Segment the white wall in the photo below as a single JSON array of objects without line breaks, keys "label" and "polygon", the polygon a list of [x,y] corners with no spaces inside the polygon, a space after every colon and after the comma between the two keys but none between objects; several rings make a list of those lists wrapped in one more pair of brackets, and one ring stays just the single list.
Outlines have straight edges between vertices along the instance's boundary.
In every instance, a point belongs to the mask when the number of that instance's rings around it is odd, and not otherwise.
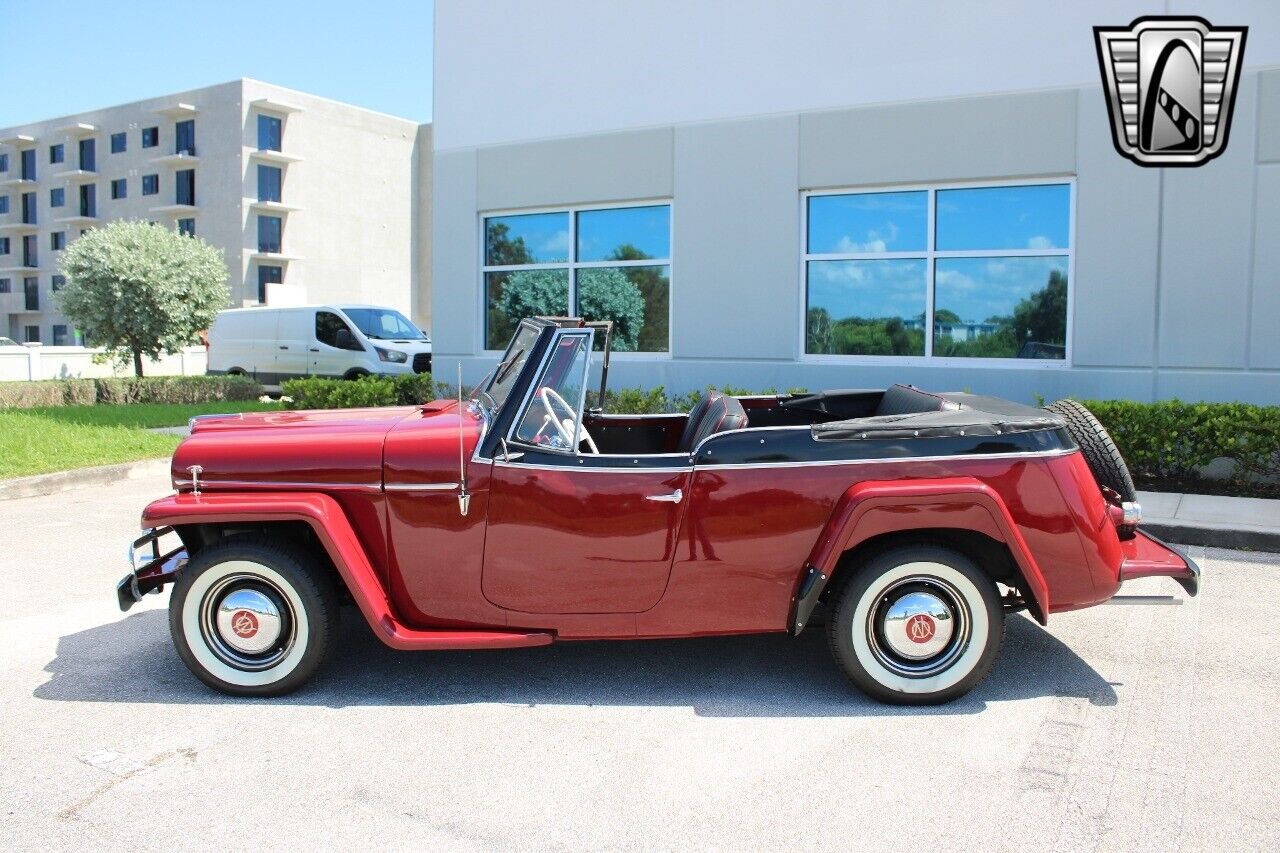
[{"label": "white wall", "polygon": [[503,0],[489,5],[457,0],[436,0],[434,124],[436,150],[702,120],[1029,89],[1097,84],[1099,77],[1092,26],[1126,24],[1143,14],[1197,14],[1218,25],[1250,25],[1245,61],[1248,67],[1280,63],[1280,4],[1274,0],[1200,0],[1194,3],[1088,0],[1066,3],[995,0],[981,4],[906,0],[901,2],[736,0],[648,0],[644,3]]},{"label": "white wall", "polygon": [[[109,363],[96,363],[93,358],[103,350],[75,347],[33,346],[20,349],[9,347],[0,349],[0,381],[18,381],[81,378],[97,378],[132,375],[132,367],[122,368]],[[148,376],[203,375],[206,369],[207,353],[203,347],[193,347],[174,355],[166,355],[155,361],[144,361],[144,374]]]}]

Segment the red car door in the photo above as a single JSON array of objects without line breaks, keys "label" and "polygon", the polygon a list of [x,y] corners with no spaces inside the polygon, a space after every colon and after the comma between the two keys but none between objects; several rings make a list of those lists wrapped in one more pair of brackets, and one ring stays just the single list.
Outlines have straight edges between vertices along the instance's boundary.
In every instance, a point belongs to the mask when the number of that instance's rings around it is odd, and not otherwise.
[{"label": "red car door", "polygon": [[482,584],[485,597],[497,606],[529,613],[628,613],[646,611],[660,600],[666,588],[689,489],[690,467],[681,467],[687,458],[566,456],[522,448],[525,452],[518,461],[493,463]]}]

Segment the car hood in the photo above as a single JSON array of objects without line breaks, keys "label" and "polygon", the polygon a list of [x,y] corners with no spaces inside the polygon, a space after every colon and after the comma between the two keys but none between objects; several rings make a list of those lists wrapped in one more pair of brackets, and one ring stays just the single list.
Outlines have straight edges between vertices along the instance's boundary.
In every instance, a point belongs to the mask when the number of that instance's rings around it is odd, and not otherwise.
[{"label": "car hood", "polygon": [[176,449],[171,466],[175,487],[185,490],[191,487],[193,466],[199,466],[198,476],[202,489],[318,488],[333,487],[381,490],[383,445],[387,434],[399,421],[437,405],[338,410],[266,412],[193,418],[191,435]]}]

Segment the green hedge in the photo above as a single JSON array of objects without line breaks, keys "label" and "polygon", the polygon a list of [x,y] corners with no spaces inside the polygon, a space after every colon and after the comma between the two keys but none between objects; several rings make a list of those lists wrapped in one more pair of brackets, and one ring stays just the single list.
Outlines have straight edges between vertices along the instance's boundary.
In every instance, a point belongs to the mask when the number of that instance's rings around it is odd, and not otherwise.
[{"label": "green hedge", "polygon": [[305,378],[286,380],[282,385],[283,400],[287,409],[317,409],[354,408],[419,404],[433,399],[438,395],[430,373],[393,376],[366,376],[353,380],[318,378]]},{"label": "green hedge", "polygon": [[1216,459],[1225,458],[1235,463],[1235,481],[1243,483],[1259,478],[1280,476],[1280,406],[1264,406],[1242,403],[1189,403],[1174,399],[1155,403],[1109,400],[1090,400],[1082,401],[1104,425],[1115,441],[1136,479],[1160,481],[1195,480],[1202,476],[1202,470]]},{"label": "green hedge", "polygon": [[25,409],[39,407],[71,405],[152,403],[185,404],[225,401],[256,400],[263,392],[261,384],[244,377],[212,376],[175,376],[171,377],[138,377],[0,382],[0,408]]}]

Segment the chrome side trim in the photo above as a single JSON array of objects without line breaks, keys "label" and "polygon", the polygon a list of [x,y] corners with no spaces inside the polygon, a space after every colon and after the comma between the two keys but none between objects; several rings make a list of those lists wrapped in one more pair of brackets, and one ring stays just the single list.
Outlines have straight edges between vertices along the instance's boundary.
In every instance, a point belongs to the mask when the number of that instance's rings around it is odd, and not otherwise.
[{"label": "chrome side trim", "polygon": [[[211,488],[278,489],[338,490],[350,490],[380,493],[382,489],[382,483],[332,483],[289,481],[214,480],[202,478],[200,482],[202,493],[207,493]],[[174,486],[179,491],[192,486],[192,481],[187,479],[174,479]]]},{"label": "chrome side trim", "polygon": [[1049,458],[1080,452],[1076,448],[1065,449],[1059,448],[1045,451],[1028,451],[1008,453],[967,454],[928,456],[903,456],[899,457],[804,461],[741,463],[703,464],[696,465],[696,470],[720,470],[807,467],[901,463],[966,461],[984,460],[995,461],[1010,459]]},{"label": "chrome side trim", "polygon": [[638,467],[630,468],[622,466],[610,467],[588,467],[582,464],[582,460],[595,458],[591,456],[579,457],[580,466],[562,465],[544,465],[516,462],[504,462],[499,459],[492,460],[494,466],[499,467],[557,472],[600,473],[625,473],[630,472],[663,473],[691,472],[695,468],[691,465],[672,467],[656,467],[652,466]]},{"label": "chrome side trim", "polygon": [[387,491],[453,491],[460,488],[460,483],[386,483],[383,488]]}]

